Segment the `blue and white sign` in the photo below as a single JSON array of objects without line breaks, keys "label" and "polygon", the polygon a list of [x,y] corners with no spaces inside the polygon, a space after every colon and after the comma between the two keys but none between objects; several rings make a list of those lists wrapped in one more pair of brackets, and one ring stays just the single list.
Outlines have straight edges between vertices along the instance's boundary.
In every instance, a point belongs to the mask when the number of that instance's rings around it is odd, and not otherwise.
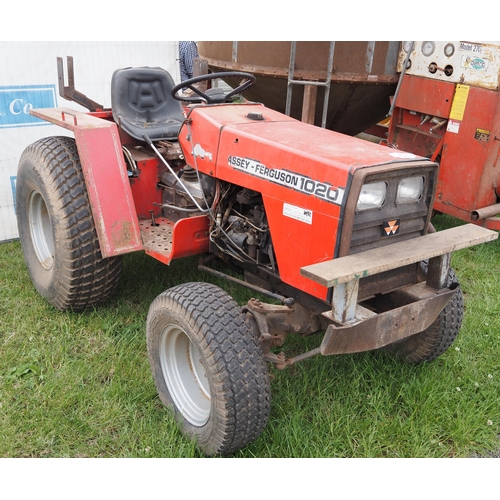
[{"label": "blue and white sign", "polygon": [[34,108],[52,108],[56,106],[56,94],[55,85],[24,85],[22,86],[0,86],[0,128],[7,128],[48,125],[47,122],[30,115],[29,111]]}]

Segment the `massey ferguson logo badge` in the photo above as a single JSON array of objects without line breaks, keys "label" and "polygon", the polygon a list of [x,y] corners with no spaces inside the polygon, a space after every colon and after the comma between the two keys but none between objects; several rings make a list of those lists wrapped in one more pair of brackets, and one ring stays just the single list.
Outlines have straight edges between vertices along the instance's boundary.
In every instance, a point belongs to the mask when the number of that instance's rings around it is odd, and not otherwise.
[{"label": "massey ferguson logo badge", "polygon": [[312,195],[325,201],[338,205],[342,204],[345,189],[340,187],[335,187],[328,183],[317,181],[303,175],[291,172],[281,169],[273,169],[266,166],[255,160],[234,156],[228,156],[228,165],[237,170],[244,171],[252,175],[295,190],[308,195]]},{"label": "massey ferguson logo badge", "polygon": [[398,219],[394,219],[396,220],[387,221],[383,223],[383,236],[388,236],[395,235],[399,233],[400,224],[400,220]]}]

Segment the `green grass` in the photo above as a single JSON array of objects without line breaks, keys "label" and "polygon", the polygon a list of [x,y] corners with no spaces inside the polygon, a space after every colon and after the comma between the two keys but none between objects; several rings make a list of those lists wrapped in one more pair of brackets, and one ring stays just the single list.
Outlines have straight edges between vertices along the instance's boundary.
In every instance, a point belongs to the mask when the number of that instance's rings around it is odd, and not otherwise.
[{"label": "green grass", "polygon": [[[121,283],[116,295],[105,305],[84,313],[61,313],[56,311],[35,292],[24,264],[19,242],[0,244],[0,457],[200,457],[197,447],[182,437],[170,414],[159,401],[150,372],[145,343],[145,320],[149,304],[162,291],[181,282],[207,280],[222,286],[243,305],[253,294],[247,290],[198,272],[196,258],[177,261],[168,267],[142,254],[126,255]],[[457,252],[452,260],[464,292],[466,311],[463,327],[457,340],[445,354],[434,362],[415,367],[403,364],[382,351],[340,356],[311,358],[283,371],[271,368],[273,404],[269,422],[260,439],[235,455],[239,457],[465,457],[498,454],[500,447],[500,366],[498,361],[500,349],[500,245],[498,241]],[[287,353],[296,353],[318,346],[320,338],[290,337],[284,347]],[[434,222],[438,230],[460,223],[448,217],[438,216]]]}]

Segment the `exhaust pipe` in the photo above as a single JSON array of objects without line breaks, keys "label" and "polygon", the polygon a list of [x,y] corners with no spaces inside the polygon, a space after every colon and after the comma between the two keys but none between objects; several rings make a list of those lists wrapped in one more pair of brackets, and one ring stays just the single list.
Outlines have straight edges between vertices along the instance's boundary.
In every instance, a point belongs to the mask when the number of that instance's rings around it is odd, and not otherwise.
[{"label": "exhaust pipe", "polygon": [[500,204],[496,204],[488,207],[482,208],[471,212],[471,219],[474,221],[485,219],[491,217],[493,217],[500,214]]}]

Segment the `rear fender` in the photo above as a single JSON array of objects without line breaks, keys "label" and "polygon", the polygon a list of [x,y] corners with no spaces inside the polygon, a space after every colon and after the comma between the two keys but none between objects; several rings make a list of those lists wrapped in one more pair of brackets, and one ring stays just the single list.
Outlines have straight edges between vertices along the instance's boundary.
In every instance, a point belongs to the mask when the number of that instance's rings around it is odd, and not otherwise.
[{"label": "rear fender", "polygon": [[115,123],[84,113],[65,108],[32,109],[32,115],[72,131],[75,137],[101,250],[102,256],[106,258],[143,249],[137,215],[121,147],[118,129]]}]

